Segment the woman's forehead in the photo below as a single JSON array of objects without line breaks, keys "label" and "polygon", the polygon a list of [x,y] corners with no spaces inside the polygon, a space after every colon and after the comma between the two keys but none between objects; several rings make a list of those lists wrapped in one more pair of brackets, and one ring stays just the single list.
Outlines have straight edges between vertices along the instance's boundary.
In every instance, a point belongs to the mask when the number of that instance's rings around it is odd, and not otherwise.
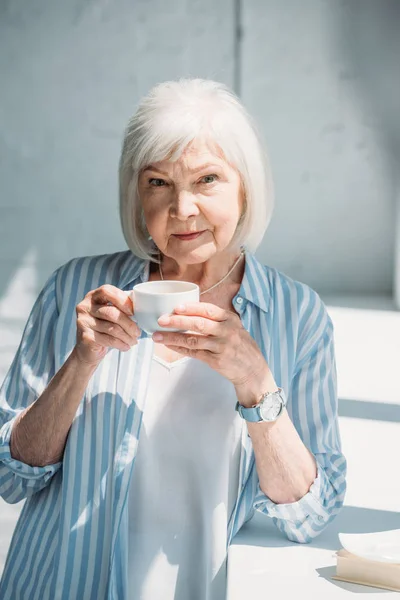
[{"label": "woman's forehead", "polygon": [[186,146],[179,157],[174,160],[170,158],[175,154],[173,151],[161,161],[152,163],[155,166],[167,168],[175,165],[189,170],[198,169],[201,165],[209,163],[223,167],[227,165],[222,151],[215,143],[210,140],[201,140],[194,140]]}]

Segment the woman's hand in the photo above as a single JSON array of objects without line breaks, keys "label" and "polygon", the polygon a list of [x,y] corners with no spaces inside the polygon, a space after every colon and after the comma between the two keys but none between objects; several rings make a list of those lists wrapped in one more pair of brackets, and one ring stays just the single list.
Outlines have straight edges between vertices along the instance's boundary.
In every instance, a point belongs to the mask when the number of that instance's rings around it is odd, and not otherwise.
[{"label": "woman's hand", "polygon": [[109,348],[115,348],[122,351],[126,351],[136,344],[141,333],[136,323],[130,319],[134,312],[134,307],[130,295],[114,286],[106,284],[88,293],[82,302],[76,306],[77,322],[77,340],[75,348],[75,353],[81,361],[90,364],[98,364],[107,353]]},{"label": "woman's hand", "polygon": [[187,330],[187,333],[161,331],[153,334],[153,339],[178,352],[201,360],[232,382],[235,386],[240,387],[269,370],[261,351],[254,340],[242,325],[239,316],[212,304],[200,302],[187,304],[183,307],[177,307],[172,315],[164,315],[158,320],[159,326]]}]

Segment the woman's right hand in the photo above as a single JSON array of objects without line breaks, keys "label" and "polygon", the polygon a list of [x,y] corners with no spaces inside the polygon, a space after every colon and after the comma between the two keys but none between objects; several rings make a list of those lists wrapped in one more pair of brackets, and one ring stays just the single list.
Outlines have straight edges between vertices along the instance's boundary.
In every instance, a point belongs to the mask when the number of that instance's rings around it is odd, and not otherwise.
[{"label": "woman's right hand", "polygon": [[76,306],[77,322],[77,339],[75,349],[75,353],[82,362],[89,364],[98,364],[105,356],[110,348],[115,348],[124,352],[136,345],[141,332],[138,326],[131,318],[134,313],[134,308],[132,300],[129,294],[112,285],[105,284],[87,294],[81,303]]}]

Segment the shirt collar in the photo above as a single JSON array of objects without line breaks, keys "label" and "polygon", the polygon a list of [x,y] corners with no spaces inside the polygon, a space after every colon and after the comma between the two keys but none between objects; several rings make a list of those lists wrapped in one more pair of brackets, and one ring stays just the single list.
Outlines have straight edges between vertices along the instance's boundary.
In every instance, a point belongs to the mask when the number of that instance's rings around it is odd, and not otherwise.
[{"label": "shirt collar", "polygon": [[141,281],[147,281],[149,276],[150,261],[148,260],[141,259],[133,254],[130,250],[129,250],[124,253],[126,255],[121,268],[118,286],[120,289],[124,290],[124,288],[131,289],[135,283],[136,284],[139,277]]},{"label": "shirt collar", "polygon": [[[266,268],[258,261],[255,255],[246,250],[245,255],[245,270],[242,282],[239,290],[235,298],[241,297],[244,301],[248,301],[257,306],[265,312],[269,311],[271,295],[270,283]],[[122,267],[118,286],[121,290],[125,288],[130,289],[136,284],[138,279],[142,282],[148,281],[150,269],[150,261],[137,258],[129,249],[126,253],[126,259]]]},{"label": "shirt collar", "polygon": [[258,261],[254,254],[250,253],[246,248],[245,257],[246,262],[244,274],[241,286],[235,298],[239,296],[257,306],[265,312],[268,312],[271,298],[270,283],[266,268]]}]

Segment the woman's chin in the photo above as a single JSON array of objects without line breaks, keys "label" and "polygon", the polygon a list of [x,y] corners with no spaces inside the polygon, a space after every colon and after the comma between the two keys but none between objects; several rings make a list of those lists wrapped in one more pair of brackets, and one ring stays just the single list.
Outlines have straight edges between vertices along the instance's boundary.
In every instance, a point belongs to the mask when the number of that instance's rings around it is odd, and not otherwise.
[{"label": "woman's chin", "polygon": [[200,243],[200,240],[194,240],[190,242],[185,242],[175,241],[167,247],[165,254],[176,260],[183,259],[193,262],[204,261],[209,259],[216,254],[217,250],[215,243],[211,241]]}]

